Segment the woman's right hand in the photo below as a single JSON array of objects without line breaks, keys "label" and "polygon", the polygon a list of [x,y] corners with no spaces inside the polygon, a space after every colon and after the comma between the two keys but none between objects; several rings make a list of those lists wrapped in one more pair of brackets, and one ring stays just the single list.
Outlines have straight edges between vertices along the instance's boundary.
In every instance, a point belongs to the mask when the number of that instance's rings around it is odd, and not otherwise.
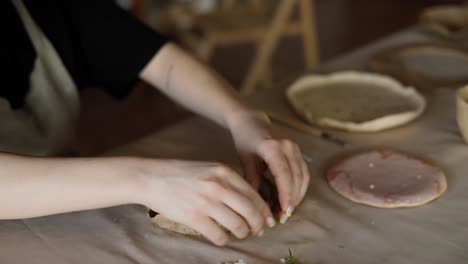
[{"label": "woman's right hand", "polygon": [[269,207],[256,191],[237,173],[232,169],[222,164],[209,162],[198,162],[175,160],[158,160],[144,159],[138,161],[132,171],[138,175],[143,181],[143,190],[138,191],[139,202],[170,219],[190,227],[202,234],[216,245],[225,245],[229,238],[224,230],[228,230],[239,239],[246,238],[249,234],[262,235],[264,224],[272,226],[275,222]]}]

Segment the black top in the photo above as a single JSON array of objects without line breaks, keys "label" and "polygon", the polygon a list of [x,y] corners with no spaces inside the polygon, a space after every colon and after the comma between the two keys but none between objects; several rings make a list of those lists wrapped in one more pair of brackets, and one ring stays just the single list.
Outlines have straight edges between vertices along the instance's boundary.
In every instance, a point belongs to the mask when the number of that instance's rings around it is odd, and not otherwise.
[{"label": "black top", "polygon": [[[120,8],[111,0],[23,0],[26,7],[35,21],[53,45],[78,87],[94,86],[101,87],[110,94],[116,97],[123,97],[128,94],[138,78],[138,74],[156,53],[167,41],[164,37],[155,32]],[[13,5],[10,0],[0,0],[0,12],[1,16],[0,29],[4,36],[0,42],[0,55],[4,65],[1,76],[0,91],[0,97],[6,98],[14,109],[22,107],[29,88],[29,77],[33,69],[36,54],[28,35]]]}]

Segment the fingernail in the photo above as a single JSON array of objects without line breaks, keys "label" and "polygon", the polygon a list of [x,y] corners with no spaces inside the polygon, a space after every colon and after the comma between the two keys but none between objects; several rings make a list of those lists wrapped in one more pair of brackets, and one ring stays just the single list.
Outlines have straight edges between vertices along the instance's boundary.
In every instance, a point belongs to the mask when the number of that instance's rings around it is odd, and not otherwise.
[{"label": "fingernail", "polygon": [[257,234],[258,237],[262,237],[264,233],[264,229],[261,229]]},{"label": "fingernail", "polygon": [[287,214],[288,213],[283,213],[280,219],[280,222],[281,224],[285,224],[289,217]]},{"label": "fingernail", "polygon": [[286,215],[289,217],[291,217],[294,210],[294,208],[292,206],[288,206],[287,210],[286,211]]},{"label": "fingernail", "polygon": [[271,216],[267,218],[267,223],[268,227],[273,228],[276,224],[276,222],[273,217],[271,217]]}]

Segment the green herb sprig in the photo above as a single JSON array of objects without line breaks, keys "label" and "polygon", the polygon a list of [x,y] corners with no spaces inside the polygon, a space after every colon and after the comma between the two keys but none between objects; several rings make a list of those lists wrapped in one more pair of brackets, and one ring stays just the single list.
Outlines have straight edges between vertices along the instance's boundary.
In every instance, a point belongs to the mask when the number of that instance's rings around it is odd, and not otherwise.
[{"label": "green herb sprig", "polygon": [[300,264],[297,261],[297,260],[293,254],[290,248],[288,248],[289,256],[286,258],[281,259],[282,262],[286,264]]}]

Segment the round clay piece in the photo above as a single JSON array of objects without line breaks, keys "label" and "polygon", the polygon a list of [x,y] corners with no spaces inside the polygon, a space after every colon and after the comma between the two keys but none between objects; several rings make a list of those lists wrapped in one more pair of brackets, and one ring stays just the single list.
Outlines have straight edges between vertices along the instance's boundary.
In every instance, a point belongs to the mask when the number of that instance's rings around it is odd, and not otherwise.
[{"label": "round clay piece", "polygon": [[404,86],[394,79],[387,76],[371,73],[346,71],[323,75],[310,75],[300,78],[286,90],[286,97],[295,111],[309,123],[315,125],[334,128],[354,132],[375,132],[405,124],[413,120],[422,114],[426,105],[425,99],[413,88]]},{"label": "round clay piece", "polygon": [[155,225],[160,228],[171,231],[177,233],[185,235],[197,236],[201,236],[202,235],[193,229],[180,223],[175,222],[159,214],[158,215],[152,218],[151,218],[154,225]]},{"label": "round clay piece", "polygon": [[391,150],[371,150],[349,156],[334,163],[328,170],[326,174],[330,186],[337,192],[346,198],[358,203],[381,208],[411,207],[425,204],[435,199],[445,192],[447,185],[446,178],[443,171],[437,166],[420,158],[407,154]]},{"label": "round clay piece", "polygon": [[458,90],[456,102],[457,108],[457,121],[459,129],[466,143],[468,144],[468,85],[466,85]]}]

